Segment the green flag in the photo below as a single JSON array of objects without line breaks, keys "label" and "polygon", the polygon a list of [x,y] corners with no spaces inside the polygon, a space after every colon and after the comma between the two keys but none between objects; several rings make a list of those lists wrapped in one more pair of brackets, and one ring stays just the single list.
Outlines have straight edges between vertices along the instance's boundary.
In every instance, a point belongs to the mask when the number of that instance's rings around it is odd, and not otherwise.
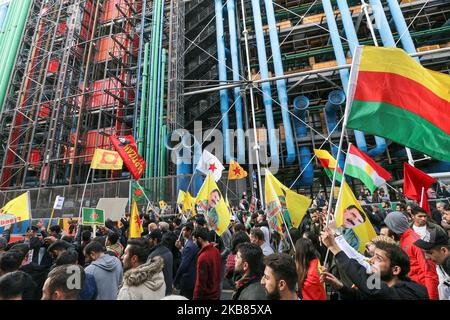
[{"label": "green flag", "polygon": [[85,225],[104,225],[105,223],[105,219],[104,210],[92,208],[83,208],[82,211],[82,224]]},{"label": "green flag", "polygon": [[[148,198],[149,193],[150,195],[150,190],[144,187],[141,189],[137,183],[133,181],[131,186],[132,188],[132,200],[139,201],[146,199],[145,197],[146,194]],[[145,191],[145,195],[144,194]]]}]

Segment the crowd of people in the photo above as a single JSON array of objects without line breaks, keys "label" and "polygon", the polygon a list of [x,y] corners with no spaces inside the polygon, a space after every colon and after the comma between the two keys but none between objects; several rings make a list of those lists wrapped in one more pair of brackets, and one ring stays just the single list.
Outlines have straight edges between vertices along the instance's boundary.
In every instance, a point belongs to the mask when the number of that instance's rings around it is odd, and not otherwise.
[{"label": "crowd of people", "polygon": [[364,254],[360,253],[333,220],[326,224],[327,202],[320,193],[297,229],[288,222],[283,235],[272,231],[265,212],[252,205],[244,195],[233,213],[228,229],[220,236],[210,227],[204,215],[198,214],[189,218],[180,214],[167,218],[154,212],[140,214],[144,231],[139,238],[128,239],[130,215],[126,215],[118,222],[108,221],[94,232],[93,227],[78,225],[75,221],[71,225],[71,234],[62,231],[57,224],[47,229],[42,222],[30,226],[23,240],[10,243],[11,228],[6,228],[0,238],[0,299],[49,300],[224,300],[224,291],[231,291],[231,300],[320,300],[395,299],[404,300],[433,299],[450,300],[450,204],[438,203],[431,216],[415,203],[407,204],[403,199],[392,211],[390,202],[379,192],[384,206],[364,204],[365,213],[378,235],[366,244]]}]

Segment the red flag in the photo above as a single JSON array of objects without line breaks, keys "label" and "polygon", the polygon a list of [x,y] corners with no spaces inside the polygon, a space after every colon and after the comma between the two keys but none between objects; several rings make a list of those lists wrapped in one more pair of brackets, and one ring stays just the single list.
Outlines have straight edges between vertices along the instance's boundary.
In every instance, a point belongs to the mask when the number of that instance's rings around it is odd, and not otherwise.
[{"label": "red flag", "polygon": [[409,198],[415,200],[420,204],[422,199],[422,208],[426,210],[430,215],[431,213],[428,202],[427,193],[428,188],[430,188],[431,184],[435,183],[437,180],[431,177],[425,173],[418,169],[412,166],[405,162],[404,165],[404,195]]},{"label": "red flag", "polygon": [[136,181],[140,178],[144,172],[146,164],[145,160],[138,154],[136,143],[135,139],[131,136],[118,137],[116,136],[110,136],[110,139],[116,150],[122,158],[124,163]]}]

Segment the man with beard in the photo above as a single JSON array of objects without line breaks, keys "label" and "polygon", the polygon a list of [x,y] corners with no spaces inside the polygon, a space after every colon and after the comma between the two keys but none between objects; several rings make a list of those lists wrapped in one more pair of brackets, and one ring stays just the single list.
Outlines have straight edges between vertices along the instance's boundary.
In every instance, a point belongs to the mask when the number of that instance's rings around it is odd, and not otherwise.
[{"label": "man with beard", "polygon": [[368,299],[385,300],[428,300],[428,294],[425,287],[414,282],[408,278],[408,273],[410,268],[409,257],[404,251],[394,244],[381,241],[375,243],[375,251],[374,255],[369,262],[371,266],[371,274],[368,274],[366,269],[355,260],[348,258],[346,254],[340,249],[335,240],[331,228],[325,228],[321,235],[322,242],[334,255],[339,267],[351,280],[358,289],[345,286],[342,282],[329,272],[321,272],[321,281],[330,284],[339,294],[343,300],[364,300]]},{"label": "man with beard", "polygon": [[297,277],[296,266],[293,258],[287,254],[281,253],[270,255],[264,258],[265,269],[263,277],[261,278],[261,282],[266,292],[266,296],[268,300],[299,300],[296,292],[297,282]]},{"label": "man with beard", "polygon": [[213,242],[209,242],[209,235],[207,229],[203,228],[197,228],[193,234],[193,240],[200,249],[197,260],[196,279],[194,291],[193,300],[220,300],[220,287],[222,271],[222,261],[220,253]]},{"label": "man with beard", "polygon": [[164,298],[166,289],[163,272],[163,259],[159,256],[155,256],[146,262],[149,255],[149,248],[145,240],[137,239],[131,239],[128,242],[122,257],[123,266],[124,270],[123,285],[120,289],[117,299],[120,300],[159,300]]},{"label": "man with beard", "polygon": [[258,245],[251,243],[241,243],[237,248],[237,252],[234,269],[235,272],[241,274],[241,277],[235,282],[235,290],[232,297],[232,300],[266,300],[266,294],[260,282],[261,278],[263,259],[263,253],[261,249]]}]

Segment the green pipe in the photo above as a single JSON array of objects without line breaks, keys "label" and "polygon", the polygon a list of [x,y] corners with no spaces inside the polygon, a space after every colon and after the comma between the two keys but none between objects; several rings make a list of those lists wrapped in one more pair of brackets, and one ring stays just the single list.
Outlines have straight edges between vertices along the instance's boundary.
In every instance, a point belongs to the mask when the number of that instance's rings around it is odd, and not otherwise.
[{"label": "green pipe", "polygon": [[[160,91],[159,113],[159,117],[158,140],[157,147],[158,145],[158,160],[160,160],[161,156],[161,148],[164,144],[164,142],[161,137],[162,129],[163,125],[164,103],[164,99],[165,77],[166,55],[166,50],[162,48],[162,59],[161,68]],[[157,167],[158,173],[157,171],[157,176],[161,176],[161,167],[159,166]],[[157,162],[160,163],[160,161]]]},{"label": "green pipe", "polygon": [[151,109],[150,112],[151,117],[147,127],[147,136],[150,132],[150,139],[147,145],[147,150],[148,160],[146,168],[147,178],[152,177],[154,173],[153,171],[154,159],[155,137],[155,131],[156,113],[157,103],[156,99],[157,91],[157,79],[159,63],[158,62],[159,56],[158,51],[160,50],[159,46],[161,17],[161,10],[163,10],[163,5],[162,1],[157,1],[157,10],[155,11],[156,17],[156,25],[154,30],[152,30],[153,37],[152,40],[152,62],[151,60],[152,69],[150,81],[151,83],[151,90],[148,95],[151,96],[149,108]]},{"label": "green pipe", "polygon": [[146,161],[147,163],[145,173],[145,178],[150,178],[153,170],[153,160],[151,156],[151,146],[152,148],[151,134],[153,126],[152,123],[152,119],[154,116],[154,110],[152,102],[152,98],[154,77],[154,70],[157,69],[157,63],[155,63],[156,49],[158,43],[159,33],[157,30],[159,25],[160,9],[161,0],[155,0],[153,7],[152,27],[151,36],[151,56],[149,66],[149,88],[147,104],[147,110],[148,108],[147,117],[146,144]]},{"label": "green pipe", "polygon": [[[160,156],[159,169],[160,173],[159,176],[164,178],[165,174],[166,154],[165,145],[164,147],[164,142],[163,142],[161,143],[160,144],[160,151],[161,149]],[[165,191],[165,179],[159,179],[160,181],[160,198],[164,197]],[[160,141],[163,141],[167,133],[167,126],[163,125],[161,129]]]},{"label": "green pipe", "polygon": [[30,8],[31,0],[20,0],[21,4],[15,21],[17,21],[17,25],[14,31],[14,36],[12,39],[11,46],[8,51],[8,54],[5,60],[2,64],[5,68],[0,75],[0,113],[3,108],[3,103],[6,95],[10,77],[14,66],[14,63],[17,53],[22,37],[29,10]]},{"label": "green pipe", "polygon": [[16,17],[17,13],[18,8],[19,10],[20,2],[17,6],[18,1],[13,1],[10,5],[7,15],[3,31],[0,35],[0,67],[3,68],[6,66],[2,63],[5,58],[9,52],[10,42],[11,44],[11,38],[14,34],[12,31],[13,23],[17,21]]},{"label": "green pipe", "polygon": [[11,2],[8,8],[8,11],[4,21],[3,30],[0,34],[0,56],[2,56],[7,53],[3,50],[3,49],[5,45],[6,41],[5,42],[6,37],[10,34],[9,30],[11,27],[12,22],[13,24],[15,13],[16,15],[17,7],[17,3],[18,2],[15,1]]},{"label": "green pipe", "polygon": [[140,155],[142,155],[145,138],[144,136],[145,132],[145,118],[147,99],[147,86],[148,72],[149,52],[150,44],[146,43],[145,45],[143,70],[142,89],[141,96],[140,117],[138,127],[139,131],[138,138],[138,151]]}]

